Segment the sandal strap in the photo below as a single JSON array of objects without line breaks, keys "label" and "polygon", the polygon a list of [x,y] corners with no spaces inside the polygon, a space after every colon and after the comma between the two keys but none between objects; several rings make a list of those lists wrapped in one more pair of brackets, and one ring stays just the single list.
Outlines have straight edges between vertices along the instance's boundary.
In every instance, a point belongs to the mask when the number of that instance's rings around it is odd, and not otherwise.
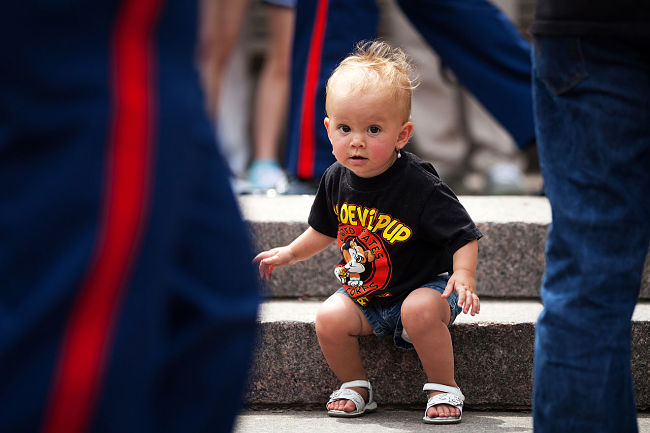
[{"label": "sandal strap", "polygon": [[453,394],[464,402],[464,396],[459,388],[440,384],[434,383],[426,383],[423,388],[423,392],[432,391],[440,391],[446,393]]},{"label": "sandal strap", "polygon": [[334,401],[341,400],[343,399],[352,401],[355,405],[357,411],[361,411],[365,406],[365,402],[362,396],[357,392],[353,390],[349,389],[345,389],[341,388],[341,389],[335,391],[331,394],[329,399],[328,404]]},{"label": "sandal strap", "polygon": [[425,411],[425,415],[427,410],[433,406],[441,404],[446,404],[458,408],[462,414],[463,404],[464,400],[458,397],[457,395],[449,393],[444,393],[440,394],[437,394],[429,398]]},{"label": "sandal strap", "polygon": [[370,390],[372,390],[372,388],[368,380],[355,380],[343,383],[340,388],[343,389],[354,387],[359,387],[366,388]]},{"label": "sandal strap", "polygon": [[[373,391],[370,382],[366,380],[354,380],[342,384],[340,388],[331,394],[328,403],[338,400],[345,399],[353,401],[358,410],[362,410],[364,406],[373,402]],[[353,387],[360,387],[368,389],[369,393],[368,400],[367,403],[359,393],[351,389]]]}]

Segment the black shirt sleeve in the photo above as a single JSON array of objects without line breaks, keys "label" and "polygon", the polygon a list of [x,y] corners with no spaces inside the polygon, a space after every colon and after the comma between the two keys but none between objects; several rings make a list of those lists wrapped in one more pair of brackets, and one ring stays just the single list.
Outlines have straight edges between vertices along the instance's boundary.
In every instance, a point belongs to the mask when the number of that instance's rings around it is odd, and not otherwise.
[{"label": "black shirt sleeve", "polygon": [[468,213],[448,186],[441,182],[433,189],[428,198],[421,216],[421,222],[426,234],[432,242],[445,248],[451,256],[460,248],[471,241],[479,239],[483,236],[474,223]]},{"label": "black shirt sleeve", "polygon": [[334,210],[330,192],[327,184],[333,180],[330,174],[331,169],[330,167],[322,177],[313,203],[310,212],[308,223],[313,229],[327,236],[336,237],[338,230],[338,218]]}]

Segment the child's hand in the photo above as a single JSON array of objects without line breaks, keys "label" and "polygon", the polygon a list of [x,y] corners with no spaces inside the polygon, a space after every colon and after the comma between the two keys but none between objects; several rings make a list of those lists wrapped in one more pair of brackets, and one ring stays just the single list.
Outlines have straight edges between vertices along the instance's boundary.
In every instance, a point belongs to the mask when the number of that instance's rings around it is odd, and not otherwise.
[{"label": "child's hand", "polygon": [[259,274],[262,279],[270,279],[275,266],[284,265],[289,265],[293,264],[297,261],[288,245],[283,247],[273,248],[273,249],[259,253],[253,260],[254,263],[259,262]]},{"label": "child's hand", "polygon": [[441,297],[446,298],[455,290],[458,294],[458,305],[462,307],[465,314],[470,313],[472,316],[480,312],[480,301],[475,289],[474,276],[468,271],[459,269],[452,274],[444,291]]}]

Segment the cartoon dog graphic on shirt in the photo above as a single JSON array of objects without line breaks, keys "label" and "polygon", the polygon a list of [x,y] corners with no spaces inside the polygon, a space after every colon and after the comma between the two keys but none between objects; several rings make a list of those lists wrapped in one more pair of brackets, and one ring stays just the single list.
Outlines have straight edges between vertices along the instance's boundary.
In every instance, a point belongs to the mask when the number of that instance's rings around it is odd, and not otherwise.
[{"label": "cartoon dog graphic on shirt", "polygon": [[361,274],[366,270],[366,264],[375,260],[375,255],[369,250],[363,250],[357,243],[353,237],[352,239],[346,242],[341,245],[341,252],[347,264],[337,266],[334,271],[336,276],[342,284],[346,284],[351,287],[359,287],[363,285],[361,278]]}]

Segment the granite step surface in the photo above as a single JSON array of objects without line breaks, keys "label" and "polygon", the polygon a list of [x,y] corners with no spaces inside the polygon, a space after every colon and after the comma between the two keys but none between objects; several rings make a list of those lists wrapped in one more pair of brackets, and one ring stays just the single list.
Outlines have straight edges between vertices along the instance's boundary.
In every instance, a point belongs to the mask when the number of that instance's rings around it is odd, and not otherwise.
[{"label": "granite step surface", "polygon": [[[457,381],[466,397],[466,407],[470,409],[530,410],[531,401],[535,322],[542,309],[540,302],[535,300],[508,300],[483,298],[481,304],[481,314],[474,316],[461,314],[451,329],[455,355],[455,372]],[[251,408],[280,407],[321,408],[330,393],[340,385],[328,366],[320,350],[314,328],[314,318],[320,301],[272,300],[261,305],[259,334],[245,400]],[[362,356],[379,405],[388,408],[419,408],[423,403],[422,387],[425,381],[425,376],[414,351],[403,351],[393,347],[392,338],[360,337]],[[632,363],[638,409],[650,410],[650,301],[640,301],[633,316]]]},{"label": "granite step surface", "polygon": [[[460,200],[485,236],[479,242],[479,257],[476,279],[478,292],[481,296],[507,298],[534,299],[538,297],[545,264],[544,251],[551,214],[547,198],[527,196],[460,196]],[[288,244],[307,228],[307,220],[313,197],[308,195],[270,197],[259,195],[239,196],[242,213],[249,226],[255,251],[260,251]],[[328,249],[307,260],[288,267],[277,267],[271,280],[265,283],[265,293],[272,298],[328,297],[338,286],[332,270],[341,259],[335,245],[331,245]],[[650,255],[645,264],[641,294],[641,299],[650,299]]]}]

